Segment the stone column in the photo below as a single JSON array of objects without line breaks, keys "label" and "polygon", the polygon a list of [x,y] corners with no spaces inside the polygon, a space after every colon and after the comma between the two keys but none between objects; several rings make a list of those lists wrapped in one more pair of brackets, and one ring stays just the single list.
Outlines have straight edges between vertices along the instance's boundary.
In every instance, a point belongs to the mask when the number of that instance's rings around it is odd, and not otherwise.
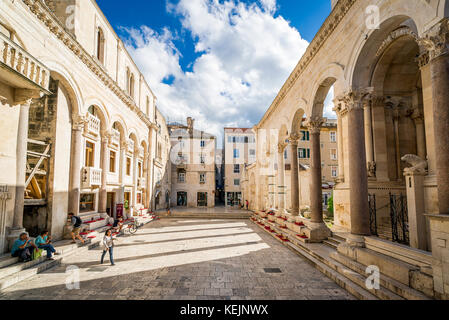
[{"label": "stone column", "polygon": [[285,209],[285,194],[286,190],[285,181],[285,165],[284,156],[285,144],[279,144],[278,147],[278,200],[279,204],[278,205],[279,213],[284,213]]},{"label": "stone column", "polygon": [[29,112],[31,101],[30,99],[20,106],[19,122],[18,127],[16,157],[17,161],[16,172],[16,179],[15,202],[13,224],[13,229],[19,230],[23,230],[23,222],[24,200],[26,173],[28,129]]},{"label": "stone column", "polygon": [[333,103],[338,106],[333,109],[333,110],[337,115],[337,137],[338,159],[338,182],[344,182],[344,158],[343,137],[343,124],[342,117],[343,117],[341,105],[340,107],[339,102],[336,98]]},{"label": "stone column", "polygon": [[349,176],[350,202],[351,230],[351,234],[359,236],[366,236],[370,235],[369,218],[368,193],[365,144],[364,129],[364,113],[362,103],[362,99],[366,96],[359,92],[352,91],[344,97],[348,110],[348,138]]},{"label": "stone column", "polygon": [[417,154],[421,159],[426,160],[427,158],[426,143],[425,132],[424,123],[424,119],[423,115],[419,112],[415,112],[412,116],[412,120],[414,121],[416,130],[417,148]]},{"label": "stone column", "polygon": [[81,154],[83,146],[82,144],[83,140],[82,135],[87,119],[84,117],[79,117],[73,122],[72,131],[72,157],[70,186],[69,203],[69,211],[79,216],[79,202],[80,198],[81,178]]},{"label": "stone column", "polygon": [[322,223],[323,221],[322,190],[322,181],[321,148],[320,134],[322,126],[325,122],[325,119],[318,117],[312,117],[308,123],[308,128],[311,135],[310,140],[311,149],[310,190],[311,212],[311,221],[314,223]]},{"label": "stone column", "polygon": [[449,214],[449,146],[447,139],[449,128],[449,26],[449,20],[446,18],[431,29],[423,40],[421,41],[429,52],[429,60],[432,85],[434,132],[436,156],[436,172],[438,188],[438,205],[440,214]]},{"label": "stone column", "polygon": [[401,181],[402,180],[401,159],[400,152],[399,131],[399,122],[400,116],[399,105],[395,105],[393,109],[393,117],[395,144],[395,155],[396,167],[397,181]]},{"label": "stone column", "polygon": [[407,193],[408,219],[409,223],[410,247],[428,251],[427,240],[427,233],[425,213],[424,190],[424,178],[427,173],[425,171],[421,172],[417,171],[414,172],[405,170]]},{"label": "stone column", "polygon": [[298,169],[298,144],[299,134],[292,134],[289,139],[290,141],[290,146],[292,155],[291,166],[291,215],[295,216],[299,215],[299,174]]},{"label": "stone column", "polygon": [[368,175],[371,177],[375,177],[375,170],[373,170],[374,164],[374,155],[373,138],[372,115],[371,107],[372,103],[371,97],[370,99],[366,99],[364,105],[363,104],[364,110],[364,121],[365,141],[366,149],[367,167]]},{"label": "stone column", "polygon": [[102,133],[102,142],[101,159],[102,179],[101,186],[99,194],[99,210],[98,208],[99,213],[104,214],[101,216],[105,217],[107,209],[107,174],[109,170],[109,147],[108,147],[110,135],[107,133]]}]

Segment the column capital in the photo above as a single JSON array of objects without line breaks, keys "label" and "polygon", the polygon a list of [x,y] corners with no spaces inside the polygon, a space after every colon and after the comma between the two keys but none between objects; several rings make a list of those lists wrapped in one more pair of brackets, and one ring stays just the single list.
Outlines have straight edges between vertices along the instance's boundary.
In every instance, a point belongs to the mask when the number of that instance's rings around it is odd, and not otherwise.
[{"label": "column capital", "polygon": [[372,88],[365,88],[367,89],[355,90],[351,90],[342,95],[338,96],[334,101],[343,108],[344,107],[349,112],[356,110],[363,110],[366,99],[370,99],[372,94]]},{"label": "column capital", "polygon": [[109,142],[112,138],[112,133],[108,131],[107,132],[106,130],[101,132],[101,139],[102,143],[106,144],[110,143]]},{"label": "column capital", "polygon": [[298,143],[299,138],[300,140],[300,134],[296,132],[292,133],[291,133],[288,139],[290,144],[297,145]]},{"label": "column capital", "polygon": [[318,116],[314,116],[310,118],[306,125],[311,133],[314,134],[319,134],[321,131],[322,126],[324,125],[327,120],[328,119]]},{"label": "column capital", "polygon": [[429,56],[429,60],[432,60],[441,56],[449,53],[449,18],[445,18],[429,29],[422,38],[418,40],[419,45],[420,45],[427,51]]},{"label": "column capital", "polygon": [[283,153],[287,145],[286,143],[278,143],[278,153]]},{"label": "column capital", "polygon": [[76,131],[80,131],[84,130],[85,126],[85,125],[88,121],[87,117],[82,115],[79,115],[73,120],[72,125],[72,129]]}]

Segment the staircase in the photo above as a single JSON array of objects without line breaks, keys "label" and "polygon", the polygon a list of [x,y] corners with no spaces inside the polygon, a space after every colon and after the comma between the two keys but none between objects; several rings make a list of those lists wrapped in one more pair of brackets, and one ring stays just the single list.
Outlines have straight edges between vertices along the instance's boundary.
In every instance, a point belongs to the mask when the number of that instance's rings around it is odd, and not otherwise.
[{"label": "staircase", "polygon": [[[10,253],[0,256],[0,291],[26,279],[59,265],[63,262],[63,259],[73,254],[77,254],[94,249],[99,246],[106,230],[110,228],[107,224],[98,228],[89,230],[89,231],[82,234],[86,241],[85,246],[80,243],[72,244],[72,240],[66,240],[58,241],[53,244],[59,255],[52,256],[55,260],[49,262],[46,258],[46,251],[43,252],[43,257],[36,260],[25,263],[19,263],[17,258],[11,257]],[[153,221],[153,216],[145,215],[135,217],[139,224],[137,225],[142,226]],[[102,220],[100,224],[105,224]],[[96,225],[89,224],[91,227]]]},{"label": "staircase", "polygon": [[[384,274],[380,274],[380,288],[368,289],[366,284],[371,282],[367,273],[366,272],[368,267],[337,252],[338,245],[346,241],[345,237],[346,233],[335,233],[327,240],[322,243],[308,243],[308,239],[304,237],[300,237],[296,232],[280,226],[275,222],[271,222],[262,215],[254,214],[251,219],[257,225],[262,229],[266,231],[283,244],[296,253],[304,257],[319,270],[339,285],[357,298],[363,300],[430,300],[430,298],[421,291],[427,292],[424,287],[422,291],[414,289],[398,280]],[[399,268],[401,273],[408,277],[417,267],[405,262],[384,255],[383,259],[389,259],[391,264]],[[376,254],[372,249],[370,254]]]}]

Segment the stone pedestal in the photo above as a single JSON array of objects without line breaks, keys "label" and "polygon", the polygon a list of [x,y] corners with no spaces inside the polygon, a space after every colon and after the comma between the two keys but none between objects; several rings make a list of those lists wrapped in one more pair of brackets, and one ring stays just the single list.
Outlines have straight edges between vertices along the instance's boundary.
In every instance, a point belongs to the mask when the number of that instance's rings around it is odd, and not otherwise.
[{"label": "stone pedestal", "polygon": [[323,242],[321,241],[326,240],[330,237],[331,237],[332,233],[324,222],[320,223],[309,222],[311,223],[307,223],[307,225],[308,231],[306,232],[309,238],[309,242],[313,242],[317,243],[318,242]]},{"label": "stone pedestal", "polygon": [[410,247],[428,251],[425,211],[424,194],[424,181],[425,173],[413,172],[407,172],[403,175],[406,177],[408,216],[409,226]]},{"label": "stone pedestal", "polygon": [[82,140],[82,131],[88,119],[81,117],[74,121],[73,125],[72,134],[72,155],[70,187],[69,200],[69,211],[75,215],[79,215],[79,208],[81,180],[81,162]]},{"label": "stone pedestal", "polygon": [[437,299],[449,300],[449,215],[425,215],[429,220],[431,235],[431,241],[433,261],[432,267],[433,271],[434,290]]}]

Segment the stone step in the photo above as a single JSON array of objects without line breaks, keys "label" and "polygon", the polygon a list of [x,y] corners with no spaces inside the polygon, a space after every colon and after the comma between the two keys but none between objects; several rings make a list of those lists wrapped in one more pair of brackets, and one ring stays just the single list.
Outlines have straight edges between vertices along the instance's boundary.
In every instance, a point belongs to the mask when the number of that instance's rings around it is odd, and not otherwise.
[{"label": "stone step", "polygon": [[0,257],[0,268],[3,268],[11,265],[18,262],[18,258],[17,257],[13,257],[9,254],[5,254],[1,256]]},{"label": "stone step", "polygon": [[[75,253],[81,253],[95,248],[99,246],[105,232],[105,231],[111,227],[106,226],[102,226],[85,237],[86,243],[85,245],[81,245],[80,243],[72,244],[72,240],[64,240],[56,242],[54,244],[56,251],[61,254],[54,257],[55,261],[47,261],[45,256],[37,260],[25,263],[19,263],[17,258],[7,257],[6,255],[2,256],[0,260],[3,266],[0,270],[0,290],[4,289],[29,278],[37,274],[61,264],[63,259]],[[154,220],[148,216],[143,216],[141,217],[136,217],[139,227]],[[95,239],[88,239],[89,236],[95,236]]]},{"label": "stone step", "polygon": [[330,239],[328,240],[324,240],[323,243],[328,246],[336,250],[338,246],[338,243],[336,243],[330,240]]},{"label": "stone step", "polygon": [[[333,241],[328,241],[327,246],[321,246],[319,251],[316,243],[315,245],[314,243],[315,249],[313,249],[287,230],[283,230],[278,228],[271,223],[265,221],[265,224],[269,225],[278,233],[285,234],[290,241],[290,243],[298,249],[298,253],[308,258],[312,257],[313,258],[352,282],[378,298],[384,300],[402,300],[406,299],[415,300],[426,300],[428,298],[419,292],[381,274],[381,287],[377,289],[368,290],[365,285],[367,277],[365,275],[366,267],[352,268],[330,257],[334,254],[338,254],[334,246],[335,242],[339,242],[342,237],[339,237]],[[345,260],[351,261],[349,258]]]},{"label": "stone step", "polygon": [[[387,276],[380,274],[380,285],[385,288],[394,293],[408,300],[433,300],[422,293],[399,282]],[[332,256],[333,259],[339,262],[352,270],[357,273],[364,273],[366,270],[366,266],[363,265],[338,253],[334,253]]]}]

